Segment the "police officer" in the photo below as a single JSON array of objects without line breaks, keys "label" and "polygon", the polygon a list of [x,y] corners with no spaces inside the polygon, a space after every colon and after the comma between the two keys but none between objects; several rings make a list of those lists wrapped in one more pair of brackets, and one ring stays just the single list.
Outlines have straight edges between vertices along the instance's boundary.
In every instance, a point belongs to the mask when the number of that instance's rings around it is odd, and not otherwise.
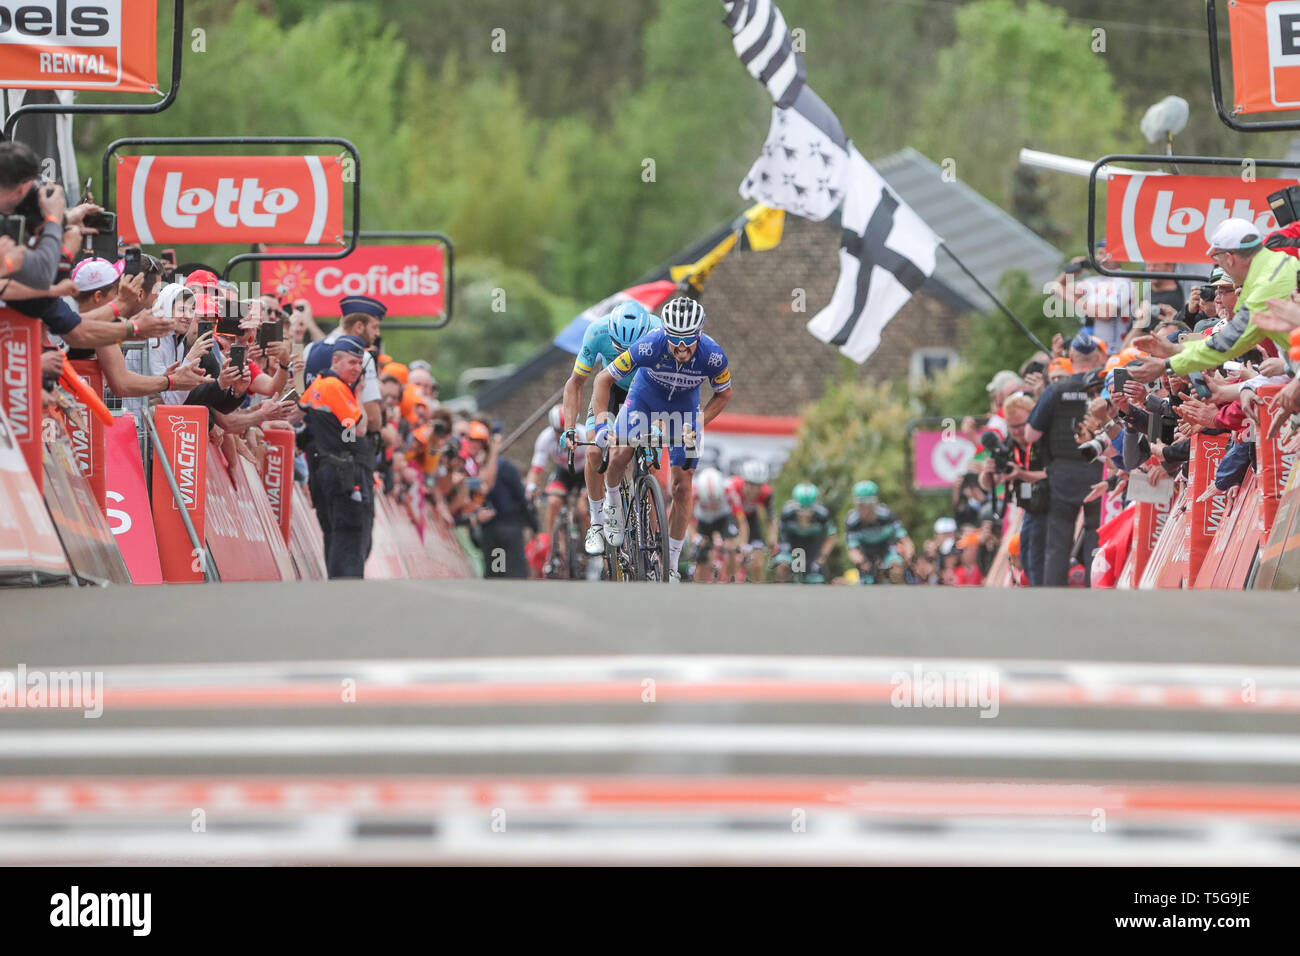
[{"label": "police officer", "polygon": [[1104,364],[1105,355],[1098,340],[1081,331],[1071,343],[1070,354],[1074,374],[1048,387],[1030,414],[1025,432],[1025,440],[1032,445],[1045,438],[1043,448],[1050,491],[1042,584],[1049,586],[1067,586],[1079,509],[1084,511],[1084,543],[1082,561],[1087,576],[1090,571],[1091,555],[1096,548],[1101,506],[1100,499],[1083,504],[1091,489],[1102,477],[1104,460],[1086,461],[1078,449],[1077,427],[1087,415],[1090,398],[1087,387],[1092,373]]},{"label": "police officer", "polygon": [[313,502],[324,537],[328,577],[362,577],[366,558],[369,552],[374,510],[372,457],[365,436],[366,420],[356,390],[361,374],[366,344],[354,336],[341,336],[332,344],[331,367],[314,378],[303,399],[308,450],[309,482]]}]

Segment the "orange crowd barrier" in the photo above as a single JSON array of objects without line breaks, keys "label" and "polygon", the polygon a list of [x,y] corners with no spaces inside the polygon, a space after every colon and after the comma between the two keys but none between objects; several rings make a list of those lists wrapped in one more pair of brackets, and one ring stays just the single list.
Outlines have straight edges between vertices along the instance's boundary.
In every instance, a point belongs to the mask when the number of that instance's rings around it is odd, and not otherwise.
[{"label": "orange crowd barrier", "polygon": [[1266,439],[1274,417],[1268,402],[1282,389],[1281,385],[1267,385],[1259,388],[1259,425],[1256,448],[1259,486],[1262,503],[1263,527],[1266,535],[1271,530],[1294,463],[1295,454],[1284,450],[1279,438]]},{"label": "orange crowd barrier", "polygon": [[70,579],[72,571],[61,542],[42,499],[41,492],[28,469],[28,465],[4,410],[0,406],[0,583],[17,585],[66,583]]},{"label": "orange crowd barrier", "polygon": [[89,482],[101,510],[106,507],[105,450],[105,430],[113,426],[114,420],[99,397],[103,392],[103,373],[96,359],[65,361],[65,372],[60,381],[65,384],[75,376],[81,387],[71,390],[77,412],[76,421],[69,420],[68,434],[80,470]]},{"label": "orange crowd barrier", "polygon": [[44,423],[49,439],[45,443],[44,466],[45,473],[44,494],[45,504],[71,566],[78,578],[96,583],[131,584],[131,577],[101,507],[80,467],[61,423],[52,417]]},{"label": "orange crowd barrier", "polygon": [[1188,581],[1193,581],[1197,576],[1217,530],[1228,513],[1228,496],[1226,491],[1216,491],[1213,496],[1202,501],[1202,497],[1214,484],[1215,474],[1227,448],[1229,436],[1196,434],[1191,441],[1191,453],[1188,471],[1188,523],[1187,527]]}]

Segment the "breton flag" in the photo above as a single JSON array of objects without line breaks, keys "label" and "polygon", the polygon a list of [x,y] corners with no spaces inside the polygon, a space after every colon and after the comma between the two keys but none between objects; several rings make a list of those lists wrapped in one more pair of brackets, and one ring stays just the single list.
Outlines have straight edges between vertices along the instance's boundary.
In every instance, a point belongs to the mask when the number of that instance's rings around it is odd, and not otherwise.
[{"label": "breton flag", "polygon": [[808,322],[807,328],[821,341],[839,346],[842,353],[862,364],[877,349],[884,327],[933,272],[940,238],[895,194],[846,137],[836,116],[806,83],[804,66],[781,14],[771,0],[721,0],[728,11],[723,23],[731,29],[737,54],[750,73],[764,83],[776,104],[764,148],[739,188],[742,197],[819,222],[842,208],[841,270],[830,304]]},{"label": "breton flag", "polygon": [[841,217],[840,273],[830,303],[808,322],[807,329],[822,342],[839,346],[841,353],[862,364],[877,349],[884,327],[934,271],[940,239],[910,207],[903,203],[874,169],[850,143],[845,202]]},{"label": "breton flag", "polygon": [[848,142],[835,115],[809,86],[804,86],[790,109],[774,108],[769,133],[761,152],[740,187],[741,197],[815,221],[822,221],[831,215],[844,199],[844,173],[848,165]]},{"label": "breton flag", "polygon": [[722,0],[727,12],[722,23],[732,31],[734,48],[742,63],[753,76],[765,85],[778,107],[789,107],[794,103],[805,83],[805,69],[802,57],[793,47],[793,39],[780,11],[771,0]]}]

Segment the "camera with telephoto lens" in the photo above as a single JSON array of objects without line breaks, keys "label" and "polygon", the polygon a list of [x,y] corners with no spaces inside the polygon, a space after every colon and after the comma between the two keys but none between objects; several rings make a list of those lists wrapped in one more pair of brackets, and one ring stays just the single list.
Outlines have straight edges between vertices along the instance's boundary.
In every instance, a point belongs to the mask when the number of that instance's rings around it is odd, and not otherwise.
[{"label": "camera with telephoto lens", "polygon": [[1092,462],[1104,454],[1111,444],[1106,434],[1108,429],[1115,426],[1116,422],[1113,420],[1105,425],[1093,438],[1086,442],[1077,446],[1079,452],[1085,461]]},{"label": "camera with telephoto lens", "polygon": [[446,455],[451,456],[459,455],[461,447],[461,439],[457,436],[453,435],[447,439],[442,452]]},{"label": "camera with telephoto lens", "polygon": [[39,230],[44,220],[39,203],[40,192],[56,185],[53,180],[42,175],[37,180],[36,184],[17,205],[14,209],[13,215],[20,217],[25,221],[27,235],[33,235]]},{"label": "camera with telephoto lens", "polygon": [[982,433],[980,441],[984,449],[988,451],[997,473],[1005,473],[1011,470],[1011,460],[1013,449],[1013,445],[1010,439],[1004,439],[996,432],[992,430],[987,430]]}]

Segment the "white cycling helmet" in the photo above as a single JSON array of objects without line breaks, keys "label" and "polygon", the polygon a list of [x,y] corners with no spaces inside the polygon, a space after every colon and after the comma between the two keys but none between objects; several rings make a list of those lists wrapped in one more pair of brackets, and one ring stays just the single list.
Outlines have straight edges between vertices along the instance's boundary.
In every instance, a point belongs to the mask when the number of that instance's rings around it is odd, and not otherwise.
[{"label": "white cycling helmet", "polygon": [[695,494],[698,501],[707,508],[716,508],[720,506],[725,495],[725,481],[720,471],[714,468],[706,468],[699,472],[694,481]]},{"label": "white cycling helmet", "polygon": [[750,459],[743,463],[741,469],[742,479],[746,482],[760,485],[766,483],[770,477],[770,470],[766,463],[757,459]]},{"label": "white cycling helmet", "polygon": [[664,330],[668,335],[680,337],[698,335],[705,321],[705,313],[701,305],[694,300],[684,296],[679,296],[668,301],[661,309],[661,314]]},{"label": "white cycling helmet", "polygon": [[549,411],[548,417],[551,428],[558,432],[562,430],[563,426],[563,406],[559,404],[555,404]]}]

